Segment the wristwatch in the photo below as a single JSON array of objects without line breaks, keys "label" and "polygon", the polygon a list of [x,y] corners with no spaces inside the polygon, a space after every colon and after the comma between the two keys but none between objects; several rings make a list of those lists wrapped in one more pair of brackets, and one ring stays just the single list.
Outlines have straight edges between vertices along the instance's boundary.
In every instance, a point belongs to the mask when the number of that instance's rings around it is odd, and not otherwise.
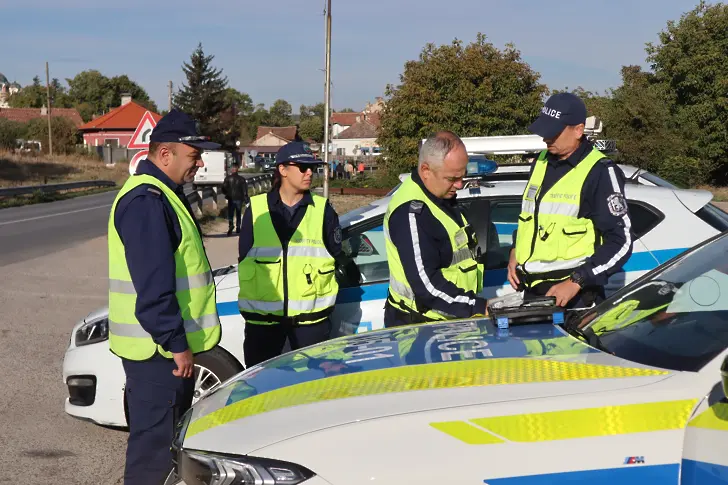
[{"label": "wristwatch", "polygon": [[571,274],[569,279],[580,287],[583,288],[584,284],[584,277],[581,273],[577,272],[575,272]]}]

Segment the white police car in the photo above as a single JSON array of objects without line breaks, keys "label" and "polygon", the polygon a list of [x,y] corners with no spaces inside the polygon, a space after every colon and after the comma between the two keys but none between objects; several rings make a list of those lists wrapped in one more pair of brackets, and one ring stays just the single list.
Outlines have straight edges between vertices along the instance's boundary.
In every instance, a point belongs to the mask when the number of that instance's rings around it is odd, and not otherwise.
[{"label": "white police car", "polygon": [[[687,249],[728,228],[728,216],[710,203],[712,195],[704,190],[687,190],[649,185],[639,177],[625,187],[635,237],[633,254],[621,272],[612,277],[607,288],[609,294]],[[63,363],[63,380],[70,390],[64,409],[71,415],[105,425],[122,426],[126,424],[123,389],[125,380],[121,361],[108,350],[108,311],[104,308],[91,313],[74,327]],[[362,278],[357,281],[342,281],[333,317],[335,337],[383,328],[383,307],[387,292],[389,275],[382,223],[389,196],[371,204],[343,215],[340,220],[344,231],[344,249],[358,267]],[[499,167],[497,171],[472,182],[458,193],[458,200],[481,236],[480,240],[487,250],[487,259],[484,296],[491,297],[513,292],[506,280],[506,263],[528,173],[519,167]],[[236,266],[215,270],[218,310],[223,325],[222,340],[219,347],[196,358],[197,398],[215,387],[223,381],[243,369],[242,347],[244,322],[237,309],[238,285]],[[635,174],[633,167],[622,167],[626,174]]]},{"label": "white police car", "polygon": [[198,401],[182,419],[173,444],[176,466],[166,484],[206,485],[289,484],[433,484],[542,485],[555,483],[612,484],[728,484],[728,405],[720,379],[728,380],[728,231],[678,257],[627,286],[596,308],[572,315],[561,325],[546,321],[503,327],[487,319],[465,319],[443,323],[408,326],[339,338],[278,357],[240,373]]}]

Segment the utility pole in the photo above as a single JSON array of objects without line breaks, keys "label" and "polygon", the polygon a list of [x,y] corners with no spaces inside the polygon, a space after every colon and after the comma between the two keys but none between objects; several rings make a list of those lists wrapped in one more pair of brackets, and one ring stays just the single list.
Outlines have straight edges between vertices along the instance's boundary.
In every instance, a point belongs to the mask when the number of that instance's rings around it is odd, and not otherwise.
[{"label": "utility pole", "polygon": [[50,95],[49,72],[49,66],[46,60],[46,69],[47,91],[47,111],[48,131],[49,155],[51,156],[53,155],[52,140],[51,115],[51,99]]},{"label": "utility pole", "polygon": [[324,121],[325,125],[324,136],[324,179],[323,184],[324,194],[324,198],[328,198],[329,188],[328,184],[329,172],[329,128],[330,122],[329,118],[330,108],[330,79],[331,49],[331,0],[328,0],[326,12],[326,60],[325,103],[325,114]]},{"label": "utility pole", "polygon": [[172,102],[173,84],[171,80],[170,80],[168,85],[169,89],[168,95],[169,111],[173,110],[172,109]]}]

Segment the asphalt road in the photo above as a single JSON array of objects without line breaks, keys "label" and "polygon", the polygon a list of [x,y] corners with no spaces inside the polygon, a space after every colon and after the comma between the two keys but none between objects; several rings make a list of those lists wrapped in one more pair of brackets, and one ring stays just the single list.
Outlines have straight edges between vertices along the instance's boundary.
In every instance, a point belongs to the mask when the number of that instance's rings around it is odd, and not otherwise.
[{"label": "asphalt road", "polygon": [[0,210],[0,267],[15,262],[23,261],[64,249],[80,242],[106,234],[109,212],[117,191],[113,191],[49,203],[37,204]]}]

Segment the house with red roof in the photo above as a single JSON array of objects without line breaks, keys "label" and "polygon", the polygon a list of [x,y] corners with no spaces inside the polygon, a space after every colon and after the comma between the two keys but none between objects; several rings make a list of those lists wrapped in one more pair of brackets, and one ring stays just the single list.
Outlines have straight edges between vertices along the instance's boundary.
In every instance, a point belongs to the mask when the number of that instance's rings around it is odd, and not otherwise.
[{"label": "house with red roof", "polygon": [[[33,119],[38,118],[47,118],[47,108],[43,107],[41,108],[0,108],[0,117],[12,121],[23,123],[27,123]],[[52,108],[51,113],[51,117],[61,117],[69,119],[76,127],[80,127],[84,123],[77,110],[73,108]]]},{"label": "house with red roof", "polygon": [[[96,118],[80,126],[78,130],[83,133],[84,146],[110,146],[114,148],[125,147],[129,144],[130,140],[147,109],[139,104],[133,101],[130,95],[122,95],[122,101],[120,106],[103,115]],[[163,117],[159,114],[150,112],[156,123]]]},{"label": "house with red roof", "polygon": [[244,146],[239,148],[240,153],[250,153],[255,150],[256,157],[260,157],[273,159],[281,147],[292,141],[301,141],[298,132],[298,127],[294,126],[279,127],[261,126],[258,127],[255,140],[248,146]]},{"label": "house with red roof", "polygon": [[378,113],[367,114],[363,112],[361,113],[355,113],[355,120],[352,125],[332,137],[332,149],[335,156],[342,157],[376,156],[380,154],[381,150],[377,142],[378,135],[381,122],[381,118]]}]

